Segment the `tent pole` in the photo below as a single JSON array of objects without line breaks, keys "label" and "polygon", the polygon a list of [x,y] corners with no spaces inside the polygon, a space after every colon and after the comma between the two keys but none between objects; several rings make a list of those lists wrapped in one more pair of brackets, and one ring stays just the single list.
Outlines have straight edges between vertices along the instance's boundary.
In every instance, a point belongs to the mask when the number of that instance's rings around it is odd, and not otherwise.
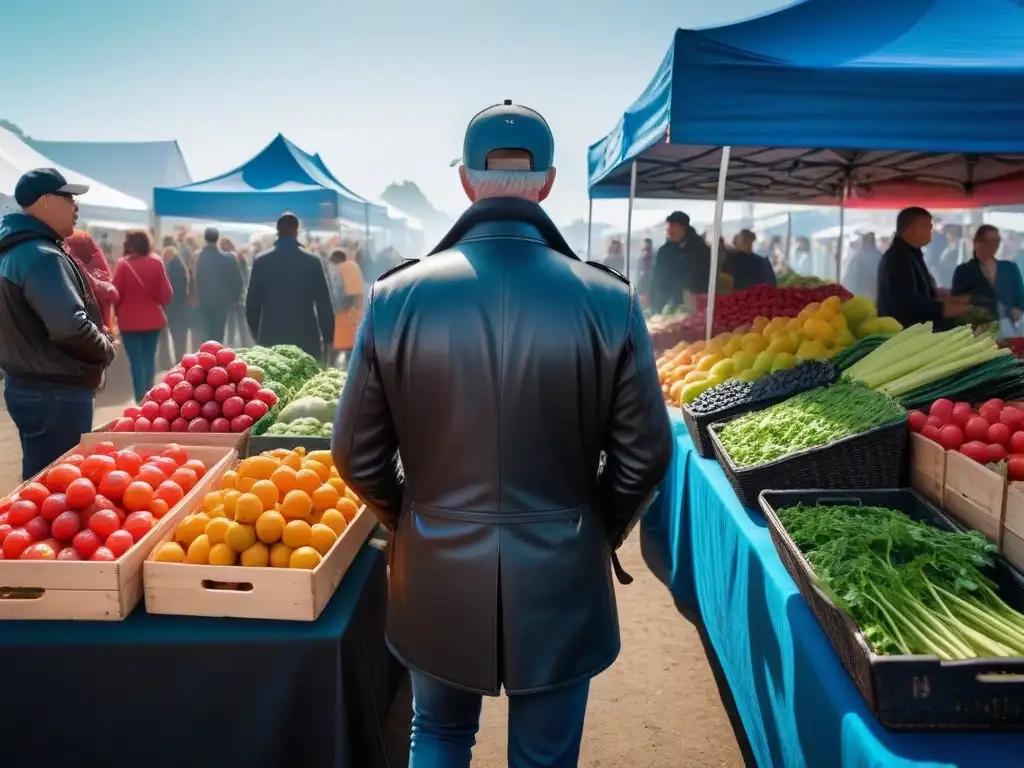
[{"label": "tent pole", "polygon": [[787,223],[785,247],[783,254],[783,258],[786,266],[788,267],[788,260],[790,256],[791,243],[792,239],[792,213],[787,213]]},{"label": "tent pole", "polygon": [[593,206],[593,198],[588,196],[588,210],[587,233],[586,258],[589,262],[591,256],[592,220]]},{"label": "tent pole", "polygon": [[370,224],[369,203],[364,203],[364,210],[365,242],[363,251],[364,253],[364,260],[368,260],[370,257],[369,248],[370,250]]},{"label": "tent pole", "polygon": [[630,189],[628,206],[626,240],[625,267],[625,275],[628,281],[630,275],[631,247],[632,219],[633,206],[636,194],[637,176],[637,163],[635,159],[631,165]]},{"label": "tent pole", "polygon": [[847,187],[844,185],[841,201],[840,210],[840,226],[839,237],[836,249],[835,262],[835,283],[841,284],[842,259],[844,247],[845,231],[845,207],[847,195]]},{"label": "tent pole", "polygon": [[712,233],[711,256],[706,317],[706,341],[711,341],[714,319],[715,293],[716,295],[720,244],[725,199],[727,175],[731,151],[731,146],[724,146],[722,150]]}]

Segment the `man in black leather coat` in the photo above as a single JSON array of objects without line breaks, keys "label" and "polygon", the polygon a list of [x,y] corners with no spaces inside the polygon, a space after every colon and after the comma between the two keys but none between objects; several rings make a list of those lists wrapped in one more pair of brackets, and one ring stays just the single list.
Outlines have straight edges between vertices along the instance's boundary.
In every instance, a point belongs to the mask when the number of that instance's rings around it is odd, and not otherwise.
[{"label": "man in black leather coat", "polygon": [[391,532],[388,642],[412,673],[414,704],[411,768],[469,767],[483,695],[509,694],[509,766],[573,766],[577,763],[590,679],[611,666],[621,648],[612,571],[628,583],[614,556],[669,467],[673,444],[650,341],[636,292],[624,277],[605,265],[579,261],[539,206],[554,182],[553,138],[541,115],[507,101],[478,113],[467,129],[460,172],[463,187],[473,204],[428,257],[397,266],[373,283],[336,419],[332,452],[340,472]]}]

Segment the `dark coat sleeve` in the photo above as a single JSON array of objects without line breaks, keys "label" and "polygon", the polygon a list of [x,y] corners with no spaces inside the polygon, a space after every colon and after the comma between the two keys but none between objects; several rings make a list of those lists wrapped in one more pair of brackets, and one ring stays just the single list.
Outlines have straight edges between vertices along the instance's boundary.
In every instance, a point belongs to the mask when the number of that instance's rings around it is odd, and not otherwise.
[{"label": "dark coat sleeve", "polygon": [[393,531],[397,526],[401,510],[404,481],[399,459],[397,437],[381,379],[375,351],[373,324],[373,291],[371,287],[368,309],[360,326],[350,360],[347,378],[336,414],[332,440],[332,455],[340,476],[344,479],[384,525]]},{"label": "dark coat sleeve", "polygon": [[668,302],[668,285],[669,281],[668,268],[669,257],[663,245],[657,252],[654,258],[650,283],[650,294],[649,299],[651,307],[655,313],[660,313]]},{"label": "dark coat sleeve", "polygon": [[246,321],[253,339],[259,343],[259,333],[261,322],[264,297],[264,277],[266,270],[266,263],[261,263],[261,259],[256,259],[252,268],[245,299],[245,307]]},{"label": "dark coat sleeve", "polygon": [[59,258],[47,256],[35,261],[26,273],[22,288],[26,300],[46,326],[50,340],[65,349],[75,358],[85,363],[108,365],[114,358],[113,345],[89,317],[84,304]]},{"label": "dark coat sleeve", "polygon": [[653,497],[653,493],[666,474],[673,454],[674,444],[668,415],[658,377],[652,343],[635,291],[631,290],[630,322],[618,366],[605,451],[607,458],[598,483],[599,501],[604,514],[610,542],[615,550],[621,545]]},{"label": "dark coat sleeve", "polygon": [[938,324],[943,323],[943,302],[931,298],[926,292],[921,291],[919,282],[915,278],[913,267],[909,260],[898,254],[886,254],[880,263],[878,277],[879,313],[894,317],[904,327],[928,321]]},{"label": "dark coat sleeve", "polygon": [[1013,262],[1001,262],[1001,266],[1007,276],[1006,278],[1010,285],[1009,295],[1012,297],[1008,303],[1008,309],[1015,308],[1019,310],[1024,310],[1024,279],[1021,274],[1019,267]]},{"label": "dark coat sleeve", "polygon": [[969,274],[969,270],[972,265],[969,261],[968,263],[957,266],[953,273],[951,294],[955,296],[970,295],[973,291],[972,281]]},{"label": "dark coat sleeve", "polygon": [[330,290],[325,270],[318,258],[311,269],[311,288],[321,333],[323,348],[325,352],[332,348],[334,338],[334,313]]}]

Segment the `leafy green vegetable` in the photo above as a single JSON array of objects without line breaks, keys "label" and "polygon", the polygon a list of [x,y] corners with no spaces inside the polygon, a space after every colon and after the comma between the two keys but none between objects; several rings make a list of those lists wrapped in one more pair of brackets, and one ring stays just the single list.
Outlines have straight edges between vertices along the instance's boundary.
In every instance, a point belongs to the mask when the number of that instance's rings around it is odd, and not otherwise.
[{"label": "leafy green vegetable", "polygon": [[965,533],[947,531],[912,520],[902,513],[888,508],[838,505],[809,506],[800,505],[778,509],[777,514],[791,538],[807,558],[823,591],[855,621],[874,650],[880,654],[929,654],[944,660],[1024,656],[1024,616],[1008,606],[996,593],[995,586],[985,573],[993,564],[994,547],[977,531]]},{"label": "leafy green vegetable", "polygon": [[809,390],[769,408],[742,416],[727,424],[720,432],[719,439],[735,466],[743,468],[767,463],[805,449],[827,445],[842,438],[862,433],[907,417],[900,405],[886,396],[872,391],[858,384],[843,380],[829,387]]},{"label": "leafy green vegetable", "polygon": [[289,423],[275,423],[267,430],[266,435],[320,436],[325,437],[331,437],[333,430],[333,425],[329,422],[322,422],[314,418],[308,417],[295,420]]},{"label": "leafy green vegetable", "polygon": [[297,379],[304,381],[314,376],[321,371],[321,367],[316,359],[295,345],[277,345],[270,348],[273,352],[289,361],[294,375]]}]

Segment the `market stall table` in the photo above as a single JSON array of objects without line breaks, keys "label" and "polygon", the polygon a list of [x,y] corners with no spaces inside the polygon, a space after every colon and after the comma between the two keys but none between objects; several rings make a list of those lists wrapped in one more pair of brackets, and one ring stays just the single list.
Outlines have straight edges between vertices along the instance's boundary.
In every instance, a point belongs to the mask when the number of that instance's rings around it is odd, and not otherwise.
[{"label": "market stall table", "polygon": [[734,698],[757,765],[793,768],[857,768],[872,766],[891,768],[956,768],[1024,765],[1024,735],[1000,733],[929,733],[889,732],[872,715],[777,555],[761,513],[741,506],[717,462],[698,457],[687,434],[677,431],[676,458],[665,488],[681,488],[682,503],[672,513],[655,509],[644,522],[646,541],[667,554],[673,594],[678,603],[698,610]]},{"label": "market stall table", "polygon": [[0,732],[4,737],[3,766],[13,768],[73,763],[117,767],[296,766],[343,768],[386,766],[382,731],[401,671],[385,646],[386,582],[385,556],[369,544],[362,549],[319,619],[310,623],[149,615],[142,604],[123,622],[0,621],[0,685],[3,691]]}]

